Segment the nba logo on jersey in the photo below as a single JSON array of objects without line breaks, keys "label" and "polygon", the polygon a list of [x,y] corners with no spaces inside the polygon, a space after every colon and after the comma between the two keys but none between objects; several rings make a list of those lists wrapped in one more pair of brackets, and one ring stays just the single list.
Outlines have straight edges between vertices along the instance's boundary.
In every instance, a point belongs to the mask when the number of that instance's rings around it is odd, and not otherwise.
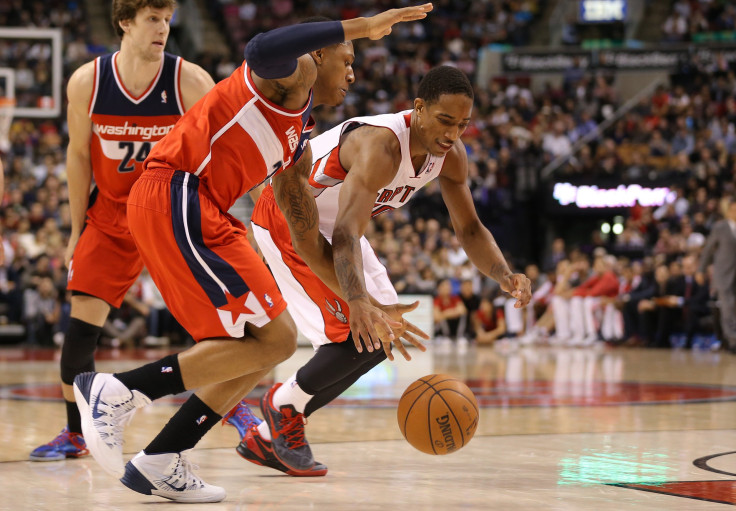
[{"label": "nba logo on jersey", "polygon": [[161,93],[161,103],[167,103],[167,94],[165,90],[164,89]]},{"label": "nba logo on jersey", "polygon": [[264,294],[264,299],[268,305],[269,307],[273,307],[274,304],[271,298],[268,294]]}]

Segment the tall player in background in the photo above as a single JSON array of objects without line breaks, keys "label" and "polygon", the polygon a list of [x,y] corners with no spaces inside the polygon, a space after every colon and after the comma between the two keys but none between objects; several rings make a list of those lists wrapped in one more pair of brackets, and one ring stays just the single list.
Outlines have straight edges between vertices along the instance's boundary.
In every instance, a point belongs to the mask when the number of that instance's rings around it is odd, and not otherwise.
[{"label": "tall player in background", "polygon": [[[29,458],[34,461],[55,461],[88,454],[72,387],[75,375],[94,370],[94,353],[103,326],[111,307],[119,307],[127,291],[141,272],[143,264],[129,230],[126,213],[128,195],[132,185],[142,172],[143,162],[157,142],[172,129],[177,120],[215,85],[211,77],[199,66],[164,52],[176,4],[174,0],[113,0],[112,5],[112,23],[121,40],[120,51],[100,57],[80,67],[70,78],[67,91],[69,101],[67,116],[70,141],[67,151],[67,168],[72,226],[65,262],[69,270],[68,289],[72,291],[71,318],[61,353],[61,379],[67,414],[67,425],[54,440],[33,450]],[[90,187],[93,176],[97,188],[90,199]]]},{"label": "tall player in background", "polygon": [[[437,177],[455,232],[474,265],[482,272],[500,283],[502,289],[517,299],[515,307],[524,307],[531,298],[530,281],[525,275],[512,273],[493,237],[478,218],[467,183],[467,156],[460,137],[470,121],[474,93],[468,78],[454,67],[442,66],[431,70],[421,81],[412,111],[350,119],[311,140],[313,166],[304,173],[284,173],[275,177],[259,198],[252,217],[254,235],[303,334],[312,341],[317,353],[283,384],[275,384],[262,399],[261,406],[266,421],[250,429],[236,450],[248,460],[290,473],[315,462],[304,433],[305,417],[332,401],[375,365],[392,356],[389,344],[374,352],[369,341],[372,320],[365,310],[371,308],[371,298],[385,304],[396,304],[399,300],[386,272],[363,234],[371,217],[405,205],[416,191]],[[315,195],[318,212],[309,210],[310,192]],[[411,330],[403,337],[423,349]],[[394,343],[407,360],[411,358],[401,343]],[[306,210],[312,216],[293,215]]]},{"label": "tall player in background", "polygon": [[[170,311],[198,343],[189,350],[119,374],[87,373],[76,377],[74,389],[88,446],[97,461],[131,490],[183,502],[213,502],[225,499],[225,489],[208,484],[195,474],[185,455],[223,415],[242,399],[275,365],[292,355],[296,347],[296,330],[277,285],[247,239],[244,226],[227,213],[235,200],[273,175],[311,167],[311,159],[302,157],[311,130],[310,111],[313,103],[341,104],[353,79],[351,38],[381,39],[398,22],[422,19],[433,6],[427,5],[389,10],[369,18],[309,23],[279,28],[252,38],[245,49],[245,62],[193,107],[149,156],[144,173],[132,188],[128,203],[128,219],[135,242]],[[189,389],[197,389],[147,447],[124,466],[122,452],[123,430],[137,408],[166,395]],[[372,312],[387,338],[394,322],[378,307]],[[314,463],[300,468],[306,475],[316,468]]]}]

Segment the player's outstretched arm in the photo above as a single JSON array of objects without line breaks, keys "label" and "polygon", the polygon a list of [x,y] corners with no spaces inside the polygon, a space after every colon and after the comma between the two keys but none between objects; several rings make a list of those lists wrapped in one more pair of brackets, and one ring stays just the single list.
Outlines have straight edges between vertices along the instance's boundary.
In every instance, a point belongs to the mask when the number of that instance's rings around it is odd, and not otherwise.
[{"label": "player's outstretched arm", "polygon": [[376,40],[390,34],[394,25],[403,22],[418,21],[416,20],[424,19],[433,8],[432,3],[426,3],[421,5],[388,10],[368,18],[358,18],[342,21],[346,40],[365,38]]},{"label": "player's outstretched arm", "polygon": [[88,110],[94,85],[94,62],[89,62],[75,71],[69,81],[67,88],[68,101],[67,120],[69,135],[66,166],[71,216],[71,232],[68,246],[65,255],[65,263],[68,267],[85,222],[89,198],[92,175],[92,171],[90,155],[90,145],[92,133],[92,124]]},{"label": "player's outstretched arm", "polygon": [[263,33],[258,34],[250,40],[245,49],[245,60],[257,77],[269,80],[280,80],[280,86],[287,90],[299,84],[311,87],[312,83],[305,83],[304,78],[298,69],[298,58],[310,52],[349,40],[361,38],[379,39],[390,33],[393,26],[398,23],[423,19],[432,8],[432,3],[423,5],[389,10],[368,18],[359,18],[343,21],[331,21],[299,24],[279,28]]},{"label": "player's outstretched arm", "polygon": [[443,199],[448,209],[456,235],[471,261],[481,272],[497,281],[503,290],[517,299],[514,307],[519,308],[526,306],[531,298],[531,285],[529,279],[522,273],[512,273],[492,234],[482,223],[478,217],[467,182],[467,156],[461,142],[457,141],[454,148],[448,153],[439,179]]}]

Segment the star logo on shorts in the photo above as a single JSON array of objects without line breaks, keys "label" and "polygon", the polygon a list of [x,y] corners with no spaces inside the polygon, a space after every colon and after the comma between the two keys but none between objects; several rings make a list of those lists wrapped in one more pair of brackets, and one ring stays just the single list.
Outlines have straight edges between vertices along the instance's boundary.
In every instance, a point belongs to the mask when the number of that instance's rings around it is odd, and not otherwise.
[{"label": "star logo on shorts", "polygon": [[232,318],[232,322],[236,323],[241,314],[246,314],[251,315],[255,312],[245,305],[250,293],[247,292],[237,298],[228,292],[225,292],[225,296],[228,304],[218,307],[218,310],[223,311],[230,311]]},{"label": "star logo on shorts", "polygon": [[247,322],[257,327],[262,327],[271,320],[256,296],[252,291],[247,291],[243,295],[236,297],[225,290],[225,296],[227,303],[217,308],[217,313],[222,325],[230,336],[238,338],[245,336],[245,326]]}]

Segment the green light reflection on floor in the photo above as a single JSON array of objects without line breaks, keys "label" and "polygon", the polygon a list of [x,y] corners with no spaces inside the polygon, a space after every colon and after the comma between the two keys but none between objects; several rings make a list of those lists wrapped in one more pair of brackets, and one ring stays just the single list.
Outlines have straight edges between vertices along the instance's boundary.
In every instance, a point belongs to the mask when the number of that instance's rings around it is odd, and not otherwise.
[{"label": "green light reflection on floor", "polygon": [[674,477],[674,468],[667,463],[669,456],[661,453],[645,452],[635,452],[627,453],[604,451],[592,449],[585,449],[581,455],[563,458],[558,462],[559,474],[558,485],[592,485],[618,483],[634,483],[663,484]]}]

